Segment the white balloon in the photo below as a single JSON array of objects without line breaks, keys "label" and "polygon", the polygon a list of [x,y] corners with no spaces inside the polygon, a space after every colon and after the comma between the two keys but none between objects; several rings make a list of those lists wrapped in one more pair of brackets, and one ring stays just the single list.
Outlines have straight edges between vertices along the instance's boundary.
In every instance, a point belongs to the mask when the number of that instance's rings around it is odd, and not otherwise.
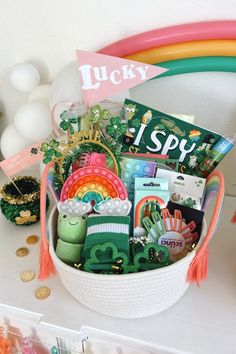
[{"label": "white balloon", "polygon": [[46,106],[40,103],[36,102],[30,102],[20,107],[17,111],[14,120],[15,125],[17,129],[20,133],[22,135],[33,142],[36,142],[49,136],[52,130],[51,125],[50,111]]},{"label": "white balloon", "polygon": [[9,77],[10,81],[13,86],[13,87],[22,92],[26,92],[27,93],[31,91],[40,84],[40,75],[38,71],[32,64],[28,63],[21,63],[16,65],[10,70],[10,72]]},{"label": "white balloon", "polygon": [[68,99],[74,101],[82,101],[82,97],[81,93],[79,73],[78,69],[78,65],[76,62],[72,62],[64,67],[58,74],[53,81],[52,84],[50,103],[51,108],[57,103],[62,100]]},{"label": "white balloon", "polygon": [[[78,62],[74,61],[65,66],[58,74],[55,78],[52,83],[52,87],[50,103],[51,107],[52,107],[57,103],[62,100],[82,101],[82,97],[78,67]],[[111,97],[106,97],[107,99],[119,102],[123,102],[125,98],[130,98],[129,90],[125,91],[122,91]]]},{"label": "white balloon", "polygon": [[0,145],[2,154],[4,157],[6,159],[15,154],[19,152],[23,149],[32,144],[32,142],[24,137],[19,133],[14,125],[15,124],[11,124],[7,126],[3,132],[1,137],[1,141]]},{"label": "white balloon", "polygon": [[48,107],[49,107],[49,101],[51,93],[51,85],[40,85],[32,90],[28,97],[28,102],[36,101],[41,103]]}]

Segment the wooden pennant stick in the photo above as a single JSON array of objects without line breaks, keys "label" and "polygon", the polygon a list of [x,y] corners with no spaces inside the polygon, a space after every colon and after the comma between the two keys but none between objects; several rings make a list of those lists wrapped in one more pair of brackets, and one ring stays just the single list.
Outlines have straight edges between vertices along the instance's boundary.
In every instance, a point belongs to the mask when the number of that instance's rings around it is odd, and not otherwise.
[{"label": "wooden pennant stick", "polygon": [[22,197],[23,195],[19,188],[13,180],[7,173],[3,167],[2,167],[0,163],[0,166],[2,169],[4,173],[14,186],[18,192],[19,192]]}]

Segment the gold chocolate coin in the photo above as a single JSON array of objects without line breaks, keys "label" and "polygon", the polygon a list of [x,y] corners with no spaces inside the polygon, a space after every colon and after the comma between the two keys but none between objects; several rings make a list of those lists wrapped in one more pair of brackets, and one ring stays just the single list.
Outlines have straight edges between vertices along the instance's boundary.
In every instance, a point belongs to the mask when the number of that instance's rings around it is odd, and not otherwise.
[{"label": "gold chocolate coin", "polygon": [[47,287],[40,287],[36,290],[35,294],[36,298],[40,300],[42,300],[48,298],[50,296],[51,290]]},{"label": "gold chocolate coin", "polygon": [[36,244],[39,240],[39,237],[36,235],[31,235],[27,237],[26,240],[27,244],[32,245]]},{"label": "gold chocolate coin", "polygon": [[27,256],[29,253],[29,249],[25,247],[22,247],[16,250],[16,256],[18,257],[22,257],[20,258]]},{"label": "gold chocolate coin", "polygon": [[21,280],[25,282],[27,282],[32,281],[35,277],[35,272],[31,270],[26,270],[22,272],[20,276]]}]

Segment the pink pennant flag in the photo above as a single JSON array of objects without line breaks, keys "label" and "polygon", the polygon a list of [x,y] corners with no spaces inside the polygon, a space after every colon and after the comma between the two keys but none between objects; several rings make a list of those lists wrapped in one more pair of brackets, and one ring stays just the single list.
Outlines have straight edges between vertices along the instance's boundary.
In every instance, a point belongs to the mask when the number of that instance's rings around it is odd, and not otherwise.
[{"label": "pink pennant flag", "polygon": [[42,145],[42,140],[41,142],[37,142],[37,143],[24,149],[18,153],[12,156],[7,159],[0,162],[0,166],[6,175],[9,177],[21,171],[34,164],[43,159],[43,155],[41,151],[39,150],[41,143]]},{"label": "pink pennant flag", "polygon": [[90,52],[79,50],[77,50],[78,69],[80,74],[81,87],[84,98],[84,103],[89,106],[111,96],[121,91],[126,90],[159,75],[169,70],[161,67],[111,56]]}]

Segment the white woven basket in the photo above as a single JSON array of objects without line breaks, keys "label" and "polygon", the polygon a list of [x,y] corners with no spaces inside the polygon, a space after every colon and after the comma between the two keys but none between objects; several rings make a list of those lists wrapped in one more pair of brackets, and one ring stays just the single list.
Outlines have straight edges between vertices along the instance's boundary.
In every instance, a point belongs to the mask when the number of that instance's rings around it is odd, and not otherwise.
[{"label": "white woven basket", "polygon": [[169,266],[160,269],[131,274],[119,275],[106,275],[90,273],[78,270],[68,266],[59,259],[55,252],[55,247],[58,236],[56,231],[57,219],[57,211],[55,207],[51,212],[48,225],[50,241],[50,253],[55,266],[62,283],[69,292],[80,302],[86,306],[96,311],[110,316],[124,318],[139,318],[149,316],[161,312],[174,304],[181,298],[188,288],[187,275],[188,269],[192,261],[206,234],[207,227],[204,219],[200,240],[195,250],[181,260]]}]

